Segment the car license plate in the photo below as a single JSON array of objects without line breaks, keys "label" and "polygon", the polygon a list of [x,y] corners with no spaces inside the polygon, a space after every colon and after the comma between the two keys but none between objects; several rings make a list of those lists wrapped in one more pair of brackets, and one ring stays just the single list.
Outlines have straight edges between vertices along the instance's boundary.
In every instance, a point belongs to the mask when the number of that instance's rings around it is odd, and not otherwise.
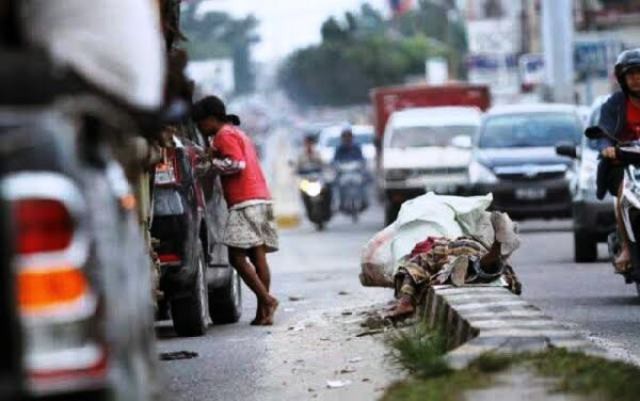
[{"label": "car license plate", "polygon": [[545,199],[547,195],[547,192],[545,188],[521,188],[515,190],[515,195],[516,199],[525,200],[538,200]]}]

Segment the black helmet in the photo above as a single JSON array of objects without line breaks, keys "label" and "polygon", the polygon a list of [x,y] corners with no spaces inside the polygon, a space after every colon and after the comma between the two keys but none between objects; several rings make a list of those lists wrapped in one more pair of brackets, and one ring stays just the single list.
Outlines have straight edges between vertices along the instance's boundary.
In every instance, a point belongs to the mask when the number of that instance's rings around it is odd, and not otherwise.
[{"label": "black helmet", "polygon": [[[623,91],[628,94],[629,92],[625,80],[625,76],[630,69],[635,68],[640,68],[640,48],[636,48],[638,49],[627,50],[621,53],[618,57],[615,67],[615,74],[619,84]],[[640,95],[640,94],[633,94],[636,95]]]}]

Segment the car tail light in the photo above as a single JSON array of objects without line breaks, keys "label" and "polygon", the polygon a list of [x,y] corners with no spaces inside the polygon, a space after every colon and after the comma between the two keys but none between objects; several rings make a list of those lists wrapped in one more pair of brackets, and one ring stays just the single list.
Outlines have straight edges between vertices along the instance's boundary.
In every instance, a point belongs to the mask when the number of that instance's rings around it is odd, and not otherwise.
[{"label": "car tail light", "polygon": [[23,199],[15,202],[14,207],[18,232],[18,252],[22,255],[47,252],[59,251],[67,248],[71,242],[74,229],[72,218],[64,204],[58,201],[47,199]]},{"label": "car tail light", "polygon": [[31,314],[56,308],[63,308],[81,301],[83,297],[87,295],[89,291],[89,285],[86,277],[80,269],[69,266],[67,267],[48,269],[23,269],[18,272],[18,303],[22,311],[27,314]]},{"label": "car tail light", "polygon": [[158,258],[159,259],[161,264],[178,264],[182,263],[182,260],[179,254],[160,254],[159,253]]},{"label": "car tail light", "polygon": [[62,175],[51,173],[20,173],[3,180],[0,186],[3,195],[10,201],[16,238],[16,249],[13,262],[16,273],[17,298],[25,341],[24,364],[27,374],[27,384],[31,392],[38,395],[49,395],[61,390],[81,390],[97,386],[106,379],[106,347],[99,330],[98,294],[87,274],[89,255],[89,246],[85,199],[73,181]]},{"label": "car tail light", "polygon": [[155,174],[155,185],[173,185],[179,183],[180,179],[179,175],[179,171],[177,167],[177,157],[175,149],[166,149],[165,152],[163,162],[159,163],[156,167]]}]

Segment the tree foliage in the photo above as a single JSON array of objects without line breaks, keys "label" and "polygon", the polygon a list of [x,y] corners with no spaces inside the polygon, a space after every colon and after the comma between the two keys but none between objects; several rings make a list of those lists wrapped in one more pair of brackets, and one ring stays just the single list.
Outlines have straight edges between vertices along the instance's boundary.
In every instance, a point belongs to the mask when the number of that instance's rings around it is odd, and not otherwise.
[{"label": "tree foliage", "polygon": [[449,8],[422,0],[419,9],[389,21],[368,4],[363,5],[358,13],[347,13],[342,20],[331,16],[321,27],[322,43],[296,51],[285,62],[279,71],[279,83],[296,102],[311,105],[343,105],[366,102],[371,87],[402,83],[408,76],[424,74],[425,59],[434,56],[448,57],[455,73],[461,69],[462,59],[467,47],[464,26],[452,20]]},{"label": "tree foliage", "polygon": [[255,84],[255,74],[253,70],[251,54],[252,48],[259,40],[256,30],[259,24],[258,20],[252,15],[245,18],[235,19],[228,14],[220,12],[208,12],[201,15],[197,11],[204,0],[196,0],[186,4],[183,10],[181,24],[183,32],[188,39],[186,46],[189,55],[192,60],[203,60],[215,58],[232,58],[234,63],[234,72],[237,92],[244,93],[252,91]]}]

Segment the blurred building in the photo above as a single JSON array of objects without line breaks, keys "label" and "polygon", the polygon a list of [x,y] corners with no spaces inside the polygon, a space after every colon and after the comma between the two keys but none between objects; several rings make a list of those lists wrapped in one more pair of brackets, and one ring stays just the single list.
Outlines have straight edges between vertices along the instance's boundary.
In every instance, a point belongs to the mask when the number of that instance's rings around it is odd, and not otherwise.
[{"label": "blurred building", "polygon": [[[542,54],[542,0],[466,0],[462,6],[463,14],[468,22],[468,38],[470,53],[468,63],[470,80],[479,83],[489,83],[496,92],[506,92],[534,90],[542,81],[544,64]],[[640,46],[640,1],[618,0],[574,0],[575,46],[575,67],[579,99],[588,104],[593,97],[611,90],[611,79],[612,68],[618,53],[625,48]]]}]

